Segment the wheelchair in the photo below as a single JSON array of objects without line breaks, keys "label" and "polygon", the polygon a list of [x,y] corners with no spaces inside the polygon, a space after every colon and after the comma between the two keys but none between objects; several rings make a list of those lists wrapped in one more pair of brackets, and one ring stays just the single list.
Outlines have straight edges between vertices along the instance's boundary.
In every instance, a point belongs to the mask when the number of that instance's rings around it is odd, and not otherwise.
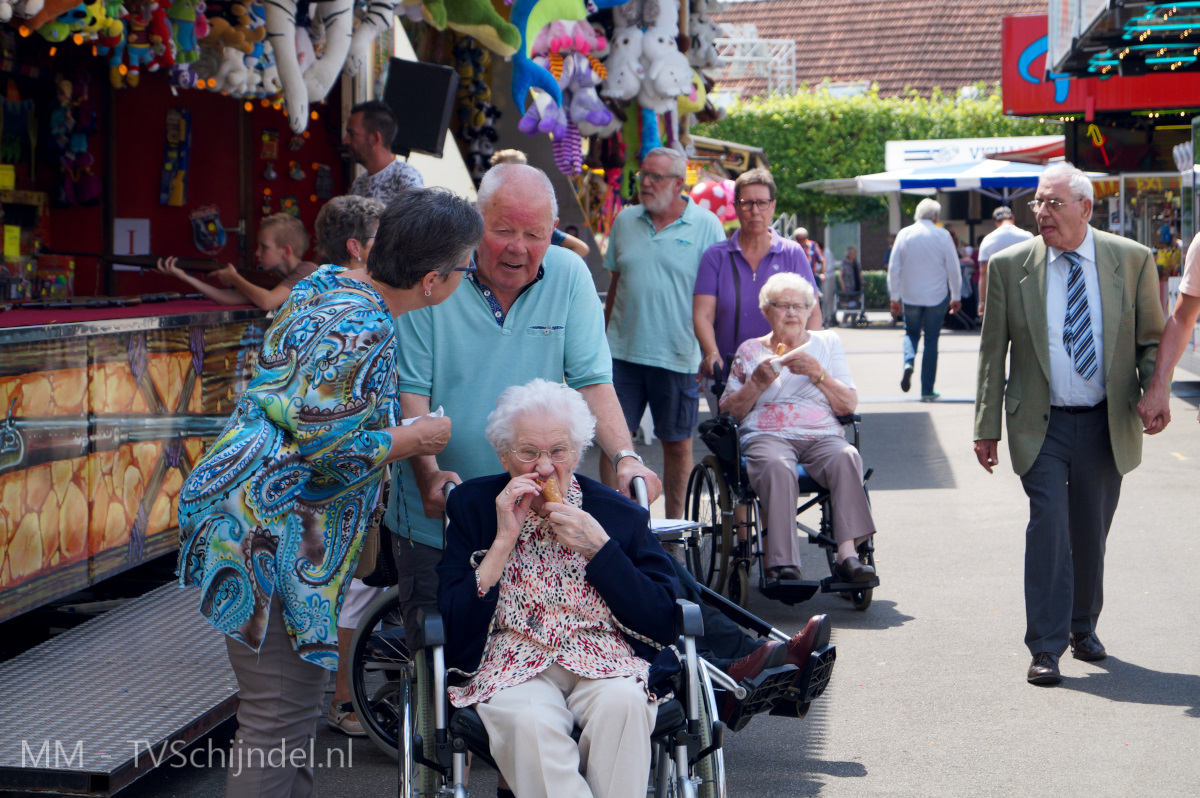
[{"label": "wheelchair", "polygon": [[[690,473],[684,507],[689,519],[700,525],[695,543],[687,548],[685,565],[699,583],[745,607],[749,595],[751,567],[758,566],[758,587],[766,597],[791,605],[807,600],[818,592],[835,593],[847,598],[856,610],[865,611],[872,601],[873,589],[879,585],[878,575],[865,582],[842,582],[835,569],[837,545],[830,494],[798,464],[797,473],[801,497],[797,518],[813,507],[821,510],[817,529],[797,520],[797,527],[825,552],[831,575],[820,580],[767,580],[764,562],[764,546],[758,499],[748,481],[736,423],[726,414],[700,424],[700,436],[711,452]],[[860,448],[860,415],[838,417],[855,449]],[[858,547],[858,557],[864,564],[874,566],[873,537]],[[863,477],[864,491],[874,469],[867,468]]]}]

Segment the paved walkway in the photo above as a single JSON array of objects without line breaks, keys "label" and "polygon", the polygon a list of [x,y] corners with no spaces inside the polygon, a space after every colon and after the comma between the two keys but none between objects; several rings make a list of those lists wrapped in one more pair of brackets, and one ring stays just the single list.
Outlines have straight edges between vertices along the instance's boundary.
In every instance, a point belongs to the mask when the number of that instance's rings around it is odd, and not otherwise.
[{"label": "paved walkway", "polygon": [[[877,561],[883,582],[867,612],[856,612],[842,599],[822,595],[792,609],[752,595],[751,609],[787,631],[798,630],[813,612],[831,613],[839,656],[831,687],[804,721],[757,717],[743,732],[726,736],[730,796],[1024,796],[1195,796],[1200,790],[1200,587],[1195,565],[1200,556],[1192,483],[1200,457],[1200,426],[1195,423],[1197,384],[1175,386],[1191,400],[1174,399],[1175,420],[1166,433],[1146,441],[1145,464],[1127,478],[1109,542],[1106,608],[1097,631],[1111,655],[1099,664],[1064,659],[1062,687],[1039,688],[1026,685],[1022,583],[1023,534],[1027,503],[1003,448],[1001,469],[990,477],[976,464],[971,448],[977,334],[951,333],[944,336],[937,388],[948,401],[925,405],[899,390],[901,330],[878,324],[868,329],[840,330],[860,392],[865,458],[877,471],[869,485],[878,524]],[[389,795],[394,788],[393,766],[361,740],[354,744],[354,766],[317,772],[317,796]],[[220,796],[220,774],[162,768],[126,794]],[[817,579],[827,573],[822,552],[805,545],[804,572]],[[493,775],[478,769],[473,795],[494,796]],[[323,731],[317,746],[347,748],[346,738]],[[641,447],[650,463],[661,464],[660,448]]]}]

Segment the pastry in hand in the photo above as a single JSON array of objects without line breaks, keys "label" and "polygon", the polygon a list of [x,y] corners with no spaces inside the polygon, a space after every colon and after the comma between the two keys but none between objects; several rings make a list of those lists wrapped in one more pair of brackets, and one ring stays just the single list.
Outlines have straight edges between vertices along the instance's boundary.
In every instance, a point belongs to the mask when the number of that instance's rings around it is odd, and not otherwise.
[{"label": "pastry in hand", "polygon": [[562,503],[563,499],[557,479],[551,475],[542,485],[542,491],[543,499],[548,502]]},{"label": "pastry in hand", "polygon": [[783,343],[779,343],[776,348],[776,356],[782,356],[787,353],[788,350],[786,344]]}]

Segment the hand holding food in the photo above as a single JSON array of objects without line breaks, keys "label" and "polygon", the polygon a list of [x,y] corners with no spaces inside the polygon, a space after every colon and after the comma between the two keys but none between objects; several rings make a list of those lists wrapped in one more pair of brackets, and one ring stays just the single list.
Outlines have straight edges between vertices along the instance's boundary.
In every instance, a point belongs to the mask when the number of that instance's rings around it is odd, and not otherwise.
[{"label": "hand holding food", "polygon": [[551,476],[544,481],[539,480],[539,485],[542,489],[542,494],[544,501],[560,503],[564,501],[558,482],[555,476]]}]

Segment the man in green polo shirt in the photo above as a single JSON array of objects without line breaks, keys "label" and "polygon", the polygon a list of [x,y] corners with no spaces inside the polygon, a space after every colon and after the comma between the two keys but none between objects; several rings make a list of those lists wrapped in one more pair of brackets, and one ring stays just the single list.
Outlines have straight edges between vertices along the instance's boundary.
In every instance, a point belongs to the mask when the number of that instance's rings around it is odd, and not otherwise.
[{"label": "man in green polo shirt", "polygon": [[601,461],[615,461],[621,491],[627,494],[632,477],[644,476],[653,501],[662,484],[636,454],[613,387],[611,354],[604,336],[603,312],[589,270],[578,256],[549,242],[557,221],[557,204],[550,181],[542,171],[526,165],[504,164],[492,168],[481,182],[477,204],[484,218],[485,234],[476,254],[477,268],[443,304],[404,314],[397,319],[397,361],[402,413],[406,418],[422,415],[441,405],[453,423],[451,441],[439,455],[405,460],[397,472],[384,525],[396,532],[401,607],[411,648],[420,648],[415,608],[436,603],[436,566],[442,555],[443,484],[497,473],[503,470],[484,434],[487,418],[503,389],[539,378],[562,382],[581,392],[597,419],[596,440],[606,455]]},{"label": "man in green polo shirt", "polygon": [[[668,518],[683,518],[687,478],[692,468],[692,436],[698,414],[699,386],[696,377],[701,355],[693,324],[692,297],[701,258],[708,247],[726,239],[719,218],[681,193],[686,181],[687,159],[678,151],[661,147],[650,150],[642,162],[639,193],[640,204],[624,208],[613,223],[604,265],[612,274],[605,309],[608,342],[612,352],[613,381],[629,431],[636,430],[648,403],[654,422],[654,434],[663,442],[665,510]],[[601,468],[606,484],[613,484],[612,470]]]}]

